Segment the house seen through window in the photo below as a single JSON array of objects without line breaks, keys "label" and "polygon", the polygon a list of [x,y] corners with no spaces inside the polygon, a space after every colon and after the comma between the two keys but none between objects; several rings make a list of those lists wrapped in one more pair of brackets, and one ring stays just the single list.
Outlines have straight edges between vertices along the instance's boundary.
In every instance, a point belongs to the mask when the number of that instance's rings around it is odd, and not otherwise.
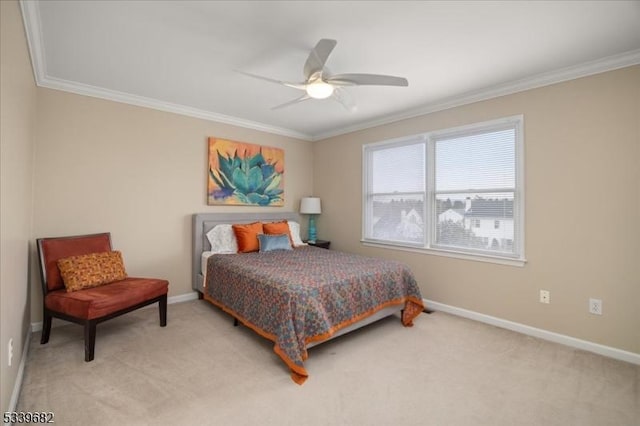
[{"label": "house seen through window", "polygon": [[459,128],[443,130],[391,141],[364,145],[363,241],[367,243],[496,258],[523,260],[523,158],[522,117],[518,116]]}]

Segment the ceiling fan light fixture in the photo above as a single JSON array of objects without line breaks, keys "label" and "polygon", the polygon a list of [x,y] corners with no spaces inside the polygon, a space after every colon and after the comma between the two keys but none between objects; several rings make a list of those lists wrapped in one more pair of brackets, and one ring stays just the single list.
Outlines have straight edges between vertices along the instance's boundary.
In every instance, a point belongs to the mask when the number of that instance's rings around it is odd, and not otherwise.
[{"label": "ceiling fan light fixture", "polygon": [[319,79],[306,85],[306,91],[309,97],[316,99],[325,99],[329,97],[333,94],[334,90],[333,86]]},{"label": "ceiling fan light fixture", "polygon": [[309,54],[303,68],[304,81],[299,83],[282,81],[241,71],[239,72],[248,76],[280,84],[300,90],[304,90],[305,94],[294,100],[276,106],[270,109],[278,109],[312,99],[326,99],[332,96],[350,112],[355,111],[356,107],[349,98],[348,93],[344,90],[338,90],[343,86],[358,86],[362,85],[377,86],[409,86],[406,78],[387,75],[358,73],[331,74],[325,64],[337,42],[331,39],[321,39]]}]

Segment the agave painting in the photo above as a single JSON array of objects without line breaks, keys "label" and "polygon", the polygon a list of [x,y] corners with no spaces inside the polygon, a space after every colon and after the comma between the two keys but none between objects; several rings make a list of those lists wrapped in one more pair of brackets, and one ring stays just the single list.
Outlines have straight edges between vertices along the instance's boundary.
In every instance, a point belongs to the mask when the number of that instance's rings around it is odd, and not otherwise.
[{"label": "agave painting", "polygon": [[281,149],[216,138],[211,137],[209,141],[209,167],[208,190],[208,205],[215,205],[220,204],[235,205],[284,206],[284,151]]}]

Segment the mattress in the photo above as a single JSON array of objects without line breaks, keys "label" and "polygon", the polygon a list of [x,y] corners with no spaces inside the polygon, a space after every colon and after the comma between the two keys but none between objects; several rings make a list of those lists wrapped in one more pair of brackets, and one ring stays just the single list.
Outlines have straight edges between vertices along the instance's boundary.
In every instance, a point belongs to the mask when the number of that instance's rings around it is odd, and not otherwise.
[{"label": "mattress", "polygon": [[201,256],[201,266],[200,271],[203,276],[207,275],[206,274],[208,257],[209,258],[212,254],[213,256],[213,252],[209,251],[204,251]]}]

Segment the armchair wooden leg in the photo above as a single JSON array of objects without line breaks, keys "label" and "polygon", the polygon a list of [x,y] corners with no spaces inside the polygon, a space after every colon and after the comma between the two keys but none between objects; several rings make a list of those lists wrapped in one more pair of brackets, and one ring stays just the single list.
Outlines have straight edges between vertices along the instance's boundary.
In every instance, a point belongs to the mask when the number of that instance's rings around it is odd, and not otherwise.
[{"label": "armchair wooden leg", "polygon": [[165,294],[159,301],[159,305],[160,325],[161,327],[165,327],[167,323],[167,295]]},{"label": "armchair wooden leg", "polygon": [[94,320],[89,320],[85,323],[84,328],[85,354],[85,362],[91,362],[94,358],[95,343],[97,322]]},{"label": "armchair wooden leg", "polygon": [[41,344],[45,344],[48,343],[52,322],[52,316],[50,315],[45,311],[43,313],[43,325],[41,337]]}]

